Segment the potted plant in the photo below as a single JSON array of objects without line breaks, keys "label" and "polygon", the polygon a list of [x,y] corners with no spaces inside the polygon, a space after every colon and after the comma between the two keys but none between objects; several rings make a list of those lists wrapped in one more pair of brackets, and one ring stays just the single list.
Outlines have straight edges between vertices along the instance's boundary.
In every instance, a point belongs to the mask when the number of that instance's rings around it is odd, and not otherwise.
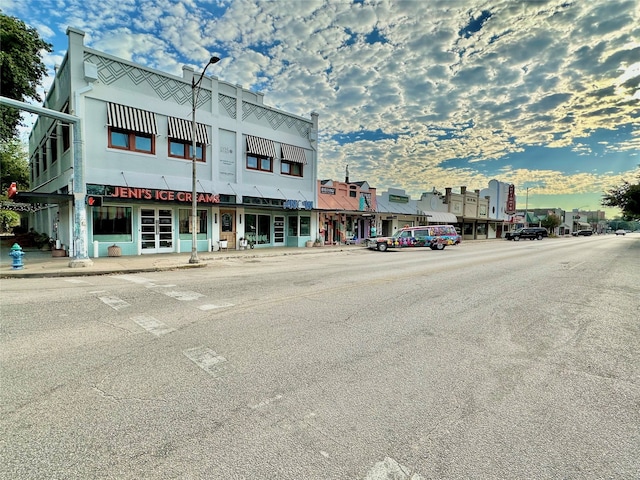
[{"label": "potted plant", "polygon": [[112,244],[114,245],[108,247],[107,252],[109,257],[120,257],[121,255],[121,247],[120,247],[115,244]]},{"label": "potted plant", "polygon": [[241,250],[245,250],[248,244],[248,240],[246,238],[242,237],[239,240],[240,244],[240,248]]},{"label": "potted plant", "polygon": [[318,247],[322,246],[323,241],[322,241],[321,237],[317,237],[313,245],[313,246]]}]

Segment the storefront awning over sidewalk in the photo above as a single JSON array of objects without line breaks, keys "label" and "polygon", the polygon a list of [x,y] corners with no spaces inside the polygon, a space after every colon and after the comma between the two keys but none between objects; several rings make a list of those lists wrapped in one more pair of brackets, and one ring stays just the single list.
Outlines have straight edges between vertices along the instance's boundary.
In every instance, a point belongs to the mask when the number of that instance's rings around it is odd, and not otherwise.
[{"label": "storefront awning over sidewalk", "polygon": [[69,194],[65,194],[37,192],[17,192],[12,198],[16,203],[59,204],[73,201],[73,195]]},{"label": "storefront awning over sidewalk", "polygon": [[446,224],[457,223],[457,218],[454,214],[447,212],[427,211],[423,211],[422,215],[426,216],[428,223],[437,223]]}]

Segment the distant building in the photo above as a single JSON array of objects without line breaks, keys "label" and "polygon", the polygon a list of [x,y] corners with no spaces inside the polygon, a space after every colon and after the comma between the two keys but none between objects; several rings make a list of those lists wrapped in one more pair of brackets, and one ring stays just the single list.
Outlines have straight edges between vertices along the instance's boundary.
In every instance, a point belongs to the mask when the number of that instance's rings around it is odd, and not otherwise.
[{"label": "distant building", "polygon": [[329,180],[318,180],[318,200],[319,218],[318,223],[319,227],[318,236],[325,243],[359,243],[364,239],[371,236],[371,229],[375,222],[375,213],[377,209],[376,189],[369,186],[366,181],[356,182],[349,182],[347,175],[345,182]]}]

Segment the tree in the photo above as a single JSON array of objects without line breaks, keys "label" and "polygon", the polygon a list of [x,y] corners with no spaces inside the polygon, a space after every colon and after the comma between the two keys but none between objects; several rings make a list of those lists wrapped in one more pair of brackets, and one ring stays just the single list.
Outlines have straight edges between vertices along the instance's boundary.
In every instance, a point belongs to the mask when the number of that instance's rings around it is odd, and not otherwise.
[{"label": "tree", "polygon": [[601,203],[603,206],[616,207],[621,208],[624,220],[640,220],[640,173],[638,173],[637,179],[639,183],[633,184],[625,180],[621,186],[611,189],[604,195]]},{"label": "tree", "polygon": [[546,227],[549,232],[553,232],[561,223],[561,218],[554,214],[550,214],[545,217],[541,222],[541,226]]},{"label": "tree", "polygon": [[7,190],[12,182],[16,182],[19,191],[29,190],[29,169],[26,152],[23,143],[16,138],[6,141],[0,141],[0,195],[6,195]]},{"label": "tree", "polygon": [[[29,98],[42,102],[41,98],[37,91],[37,87],[41,82],[43,77],[47,75],[45,66],[41,59],[42,52],[52,52],[52,45],[42,40],[36,29],[29,27],[22,21],[14,17],[8,16],[0,12],[0,78],[0,91],[2,96],[21,101],[25,101]],[[5,141],[17,136],[17,127],[21,124],[20,111],[12,107],[0,106],[0,140]]]},{"label": "tree", "polygon": [[8,232],[14,227],[20,225],[20,215],[16,212],[8,210],[0,210],[0,232]]}]

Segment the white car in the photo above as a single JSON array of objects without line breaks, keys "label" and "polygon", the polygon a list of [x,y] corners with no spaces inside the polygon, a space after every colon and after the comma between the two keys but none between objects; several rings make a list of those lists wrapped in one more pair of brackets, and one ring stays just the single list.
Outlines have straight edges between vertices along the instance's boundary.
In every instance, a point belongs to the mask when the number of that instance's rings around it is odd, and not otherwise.
[{"label": "white car", "polygon": [[623,237],[626,233],[626,231],[622,229],[620,229],[615,231],[616,236],[621,235],[623,235]]}]

